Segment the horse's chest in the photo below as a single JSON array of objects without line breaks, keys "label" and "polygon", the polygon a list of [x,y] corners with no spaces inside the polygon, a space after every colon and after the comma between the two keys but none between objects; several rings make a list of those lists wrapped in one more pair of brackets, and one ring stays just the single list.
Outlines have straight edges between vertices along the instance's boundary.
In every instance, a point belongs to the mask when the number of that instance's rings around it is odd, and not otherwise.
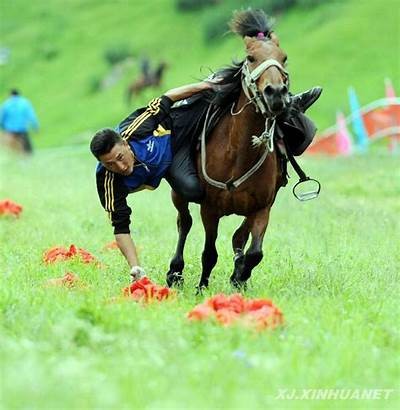
[{"label": "horse's chest", "polygon": [[221,215],[228,215],[232,214],[243,215],[248,215],[261,209],[267,206],[270,201],[271,195],[272,193],[265,191],[261,192],[254,189],[249,188],[245,190],[239,190],[236,192],[220,191],[217,197],[216,206]]}]

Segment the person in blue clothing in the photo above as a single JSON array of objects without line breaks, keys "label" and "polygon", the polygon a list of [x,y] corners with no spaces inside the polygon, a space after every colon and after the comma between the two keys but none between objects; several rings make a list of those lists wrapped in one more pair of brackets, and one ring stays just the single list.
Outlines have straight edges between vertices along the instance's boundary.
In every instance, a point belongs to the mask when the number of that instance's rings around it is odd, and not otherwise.
[{"label": "person in blue clothing", "polygon": [[32,153],[33,149],[29,134],[30,129],[38,130],[39,126],[38,120],[36,114],[32,105],[28,99],[21,96],[18,90],[14,89],[10,92],[10,96],[3,104],[0,109],[0,124],[1,128],[15,140],[20,143],[24,152],[28,154]]}]

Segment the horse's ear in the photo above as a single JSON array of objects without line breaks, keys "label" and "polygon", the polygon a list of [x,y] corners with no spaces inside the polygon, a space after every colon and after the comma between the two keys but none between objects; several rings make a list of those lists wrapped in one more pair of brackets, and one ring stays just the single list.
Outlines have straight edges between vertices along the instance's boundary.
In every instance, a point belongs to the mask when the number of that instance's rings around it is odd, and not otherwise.
[{"label": "horse's ear", "polygon": [[277,36],[274,32],[271,32],[270,34],[270,38],[272,42],[276,44],[276,46],[280,47],[279,46],[279,40]]}]

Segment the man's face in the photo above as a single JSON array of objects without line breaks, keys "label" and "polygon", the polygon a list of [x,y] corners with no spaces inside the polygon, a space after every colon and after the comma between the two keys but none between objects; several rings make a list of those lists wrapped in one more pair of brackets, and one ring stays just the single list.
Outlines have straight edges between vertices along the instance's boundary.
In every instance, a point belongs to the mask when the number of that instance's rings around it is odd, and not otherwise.
[{"label": "man's face", "polygon": [[105,168],[112,172],[125,176],[129,175],[133,172],[134,164],[134,157],[129,145],[125,140],[123,142],[115,144],[109,153],[100,156],[99,159]]}]

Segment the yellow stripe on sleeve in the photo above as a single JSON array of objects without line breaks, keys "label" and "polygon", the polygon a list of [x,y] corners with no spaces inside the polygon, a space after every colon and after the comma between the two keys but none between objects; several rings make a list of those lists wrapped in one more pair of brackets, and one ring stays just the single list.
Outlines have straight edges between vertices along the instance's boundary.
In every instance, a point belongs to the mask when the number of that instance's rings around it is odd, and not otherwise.
[{"label": "yellow stripe on sleeve", "polygon": [[105,195],[104,193],[105,198],[105,202],[104,207],[107,212],[108,210],[108,183],[109,173],[107,170],[105,173],[104,186]]},{"label": "yellow stripe on sleeve", "polygon": [[157,99],[153,99],[149,104],[149,106],[153,111],[157,111],[158,112],[160,104],[161,104],[161,98],[155,98]]},{"label": "yellow stripe on sleeve", "polygon": [[129,126],[121,135],[122,135],[124,139],[128,139],[128,138],[144,121],[152,115],[152,113],[145,111],[145,112],[134,120]]},{"label": "yellow stripe on sleeve", "polygon": [[110,205],[111,211],[115,211],[114,196],[114,191],[113,187],[114,179],[114,175],[115,174],[111,173],[110,184]]},{"label": "yellow stripe on sleeve", "polygon": [[105,210],[109,212],[111,212],[115,210],[114,199],[113,184],[114,180],[114,175],[111,171],[106,171],[104,186],[105,190]]},{"label": "yellow stripe on sleeve", "polygon": [[148,118],[152,115],[156,115],[160,110],[161,100],[161,98],[155,98],[149,102],[147,109],[140,115],[128,126],[126,130],[121,133],[124,139],[128,139],[131,134]]}]

